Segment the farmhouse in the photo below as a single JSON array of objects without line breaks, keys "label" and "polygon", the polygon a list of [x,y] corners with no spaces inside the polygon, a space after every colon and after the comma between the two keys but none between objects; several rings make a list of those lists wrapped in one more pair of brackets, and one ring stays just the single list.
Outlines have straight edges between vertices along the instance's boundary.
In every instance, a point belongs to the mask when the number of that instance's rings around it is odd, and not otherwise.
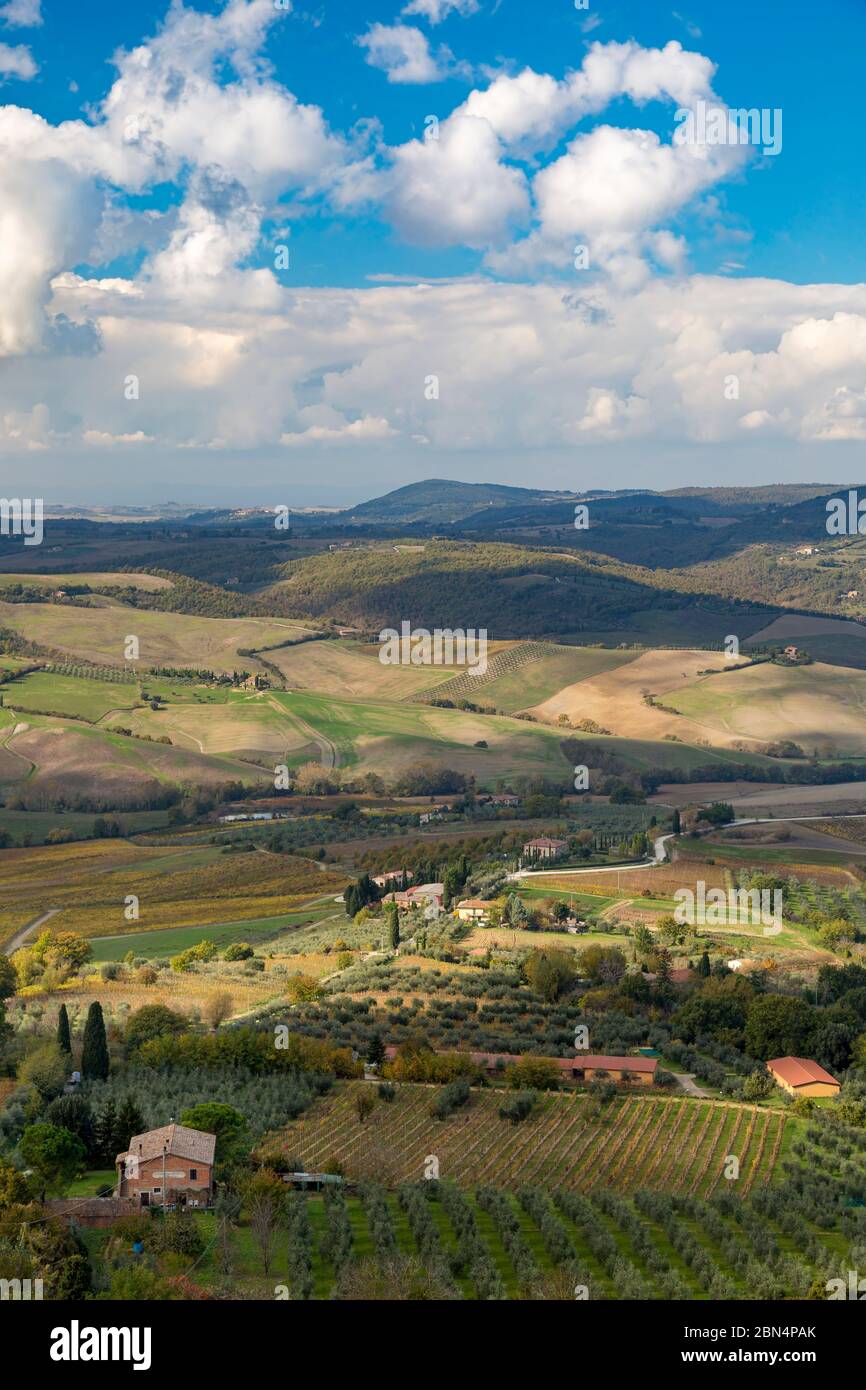
[{"label": "farmhouse", "polygon": [[444,885],[440,883],[427,883],[410,887],[404,891],[396,891],[386,894],[383,900],[386,904],[392,902],[403,908],[419,907],[432,903],[441,908],[444,895]]},{"label": "farmhouse", "polygon": [[643,1056],[624,1056],[593,1054],[577,1054],[573,1058],[555,1059],[564,1076],[577,1081],[608,1080],[641,1085],[653,1085],[658,1064],[657,1059]]},{"label": "farmhouse", "polygon": [[372,881],[379,887],[383,888],[391,881],[402,879],[405,873],[406,881],[411,881],[413,874],[402,869],[388,870],[382,874],[374,876]]},{"label": "farmhouse", "polygon": [[490,801],[493,806],[500,807],[518,807],[520,803],[519,797],[511,794],[498,794],[491,797]]},{"label": "farmhouse", "polygon": [[117,1179],[116,1196],[137,1198],[139,1206],[209,1206],[213,1192],[213,1171],[216,1140],[215,1135],[172,1123],[168,1125],[131,1137],[128,1150],[116,1156]]},{"label": "farmhouse", "polygon": [[464,899],[459,902],[456,909],[456,914],[461,921],[489,921],[490,910],[492,905],[490,901],[478,899]]},{"label": "farmhouse", "polygon": [[[550,1058],[560,1070],[563,1080],[573,1080],[579,1082],[608,1079],[613,1081],[649,1085],[653,1083],[658,1064],[657,1059],[640,1056],[617,1056],[587,1053],[565,1058]],[[491,1053],[471,1053],[472,1061],[490,1073],[495,1073],[521,1060],[517,1054]]]},{"label": "farmhouse", "polygon": [[546,837],[539,837],[523,844],[523,856],[529,858],[550,860],[559,858],[568,849],[568,841]]},{"label": "farmhouse", "polygon": [[813,1060],[788,1056],[767,1061],[767,1067],[777,1084],[793,1096],[825,1097],[837,1095],[841,1088],[841,1084]]}]

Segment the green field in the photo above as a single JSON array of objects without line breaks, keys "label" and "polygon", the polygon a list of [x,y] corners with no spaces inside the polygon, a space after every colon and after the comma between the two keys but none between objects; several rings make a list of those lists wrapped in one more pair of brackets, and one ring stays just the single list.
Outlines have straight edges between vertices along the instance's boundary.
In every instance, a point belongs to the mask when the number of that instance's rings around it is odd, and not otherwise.
[{"label": "green field", "polygon": [[[93,824],[97,818],[93,813],[20,811],[0,809],[0,830],[9,834],[16,845],[21,845],[28,836],[31,844],[41,844],[52,829],[70,829],[80,836],[87,837],[92,833]],[[124,836],[164,827],[168,824],[168,813],[163,810],[152,811],[112,813],[111,819],[117,821]]]},{"label": "green field", "polygon": [[112,709],[129,710],[140,698],[140,686],[136,683],[123,684],[62,674],[51,671],[37,671],[29,674],[16,681],[0,686],[0,696],[5,707],[26,712],[33,710],[96,722]]},{"label": "green field", "polygon": [[858,670],[828,666],[821,663],[801,666],[779,665],[767,662],[720,674],[666,695],[664,702],[706,729],[709,738],[730,737],[763,740],[790,739],[808,753],[824,758],[838,753],[862,755],[866,752],[866,673]]},{"label": "green field", "polygon": [[319,917],[333,911],[333,906],[330,902],[274,917],[222,923],[186,928],[172,928],[91,939],[94,961],[120,961],[130,952],[147,959],[168,958],[203,940],[212,941],[222,949],[235,942],[242,941],[255,945],[273,940],[289,929],[314,921]]}]

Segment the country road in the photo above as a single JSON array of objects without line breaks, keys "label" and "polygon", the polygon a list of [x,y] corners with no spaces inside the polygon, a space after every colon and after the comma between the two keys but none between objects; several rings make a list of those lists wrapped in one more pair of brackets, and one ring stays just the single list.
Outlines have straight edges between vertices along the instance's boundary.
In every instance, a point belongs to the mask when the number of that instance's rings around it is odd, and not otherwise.
[{"label": "country road", "polygon": [[25,944],[28,937],[53,916],[57,914],[61,909],[49,909],[33,920],[14,935],[4,949],[4,954],[8,956]]}]

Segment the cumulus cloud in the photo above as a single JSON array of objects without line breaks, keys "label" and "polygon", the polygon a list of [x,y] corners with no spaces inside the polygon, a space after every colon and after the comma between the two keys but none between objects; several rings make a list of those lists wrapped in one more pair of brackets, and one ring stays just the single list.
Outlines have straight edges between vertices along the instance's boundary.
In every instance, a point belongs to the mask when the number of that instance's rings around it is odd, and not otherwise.
[{"label": "cumulus cloud", "polygon": [[426,35],[416,27],[399,24],[391,26],[375,23],[370,25],[367,33],[358,37],[357,44],[366,50],[368,64],[386,72],[389,83],[402,84],[425,84],[441,81],[460,70],[448,48],[443,46],[434,52]]},{"label": "cumulus cloud", "polygon": [[5,4],[0,5],[0,23],[12,27],[28,28],[41,26],[43,22],[41,11],[41,0],[6,0]]},{"label": "cumulus cloud", "polygon": [[[866,439],[866,288],[767,281],[686,275],[688,247],[677,219],[719,183],[743,170],[744,147],[675,145],[651,130],[596,122],[614,99],[684,106],[712,96],[713,64],[679,45],[593,44],[580,68],[560,79],[530,70],[497,76],[467,97],[424,138],[389,147],[371,125],[363,138],[331,131],[318,106],[301,103],[279,83],[261,54],[271,26],[281,17],[271,0],[230,0],[218,13],[200,13],[175,2],[155,36],[116,57],[116,75],[104,100],[87,118],[55,125],[18,105],[0,110],[0,452],[38,464],[40,455],[136,460],[166,451],[269,451],[286,462],[333,449],[353,460],[423,446],[427,451],[582,450],[628,441],[830,445]],[[254,266],[265,220],[307,207],[379,213],[407,243],[474,248],[484,260],[468,277],[417,283],[385,279],[368,288],[286,288],[269,267]],[[127,198],[168,182],[177,192],[169,208],[128,208]],[[469,6],[413,0],[412,12],[433,24]],[[135,251],[135,273],[100,275],[97,267]],[[571,266],[577,240],[590,247],[590,276]],[[439,399],[428,400],[423,386],[432,373],[440,378]],[[485,263],[513,282],[497,282],[483,273]],[[132,375],[141,388],[130,397],[123,387]]]},{"label": "cumulus cloud", "polygon": [[401,11],[402,15],[423,17],[432,25],[438,25],[451,14],[455,13],[465,17],[477,13],[480,7],[478,0],[411,0]]},{"label": "cumulus cloud", "polygon": [[0,42],[0,75],[25,80],[31,80],[38,71],[38,67],[29,49],[26,45],[11,46]]},{"label": "cumulus cloud", "polygon": [[[290,191],[302,196],[319,191],[348,158],[344,142],[329,131],[319,108],[302,104],[275,80],[259,54],[270,26],[282,17],[270,0],[230,0],[219,14],[204,14],[174,3],[155,37],[116,58],[117,77],[91,121],[66,121],[55,127],[31,111],[7,105],[0,111],[0,354],[37,349],[46,326],[43,311],[51,276],[106,249],[99,225],[104,215],[112,232],[118,232],[115,191],[141,192],[162,181],[181,184],[187,197],[165,226],[172,240],[148,265],[154,274],[192,291],[198,275],[205,286],[251,251],[267,202]],[[222,206],[215,189],[223,189]]]}]

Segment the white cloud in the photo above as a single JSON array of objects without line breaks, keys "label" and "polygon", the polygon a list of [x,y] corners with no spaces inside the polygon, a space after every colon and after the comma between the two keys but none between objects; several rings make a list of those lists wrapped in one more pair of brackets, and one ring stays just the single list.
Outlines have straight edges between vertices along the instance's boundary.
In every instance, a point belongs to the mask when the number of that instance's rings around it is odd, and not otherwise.
[{"label": "white cloud", "polygon": [[110,447],[154,442],[153,436],[148,435],[139,430],[133,433],[119,435],[93,429],[83,431],[82,439],[85,444],[101,447]]},{"label": "white cloud", "polygon": [[38,71],[38,67],[28,47],[24,45],[11,46],[0,42],[0,75],[27,80],[32,79]]},{"label": "white cloud", "polygon": [[434,54],[426,35],[416,27],[399,24],[391,26],[375,23],[370,25],[367,33],[358,37],[357,44],[366,50],[368,64],[385,72],[390,84],[424,84],[442,81],[455,71],[453,56],[444,45]]},{"label": "white cloud", "polygon": [[314,444],[337,445],[374,442],[395,436],[398,432],[392,429],[385,417],[371,417],[367,416],[351,422],[334,425],[312,425],[302,431],[295,433],[284,433],[279,440],[283,446],[292,447]]},{"label": "white cloud", "polygon": [[411,0],[400,12],[404,15],[411,16],[416,15],[424,18],[432,25],[437,25],[454,13],[464,17],[477,13],[480,7],[478,0]]},{"label": "white cloud", "polygon": [[6,0],[6,3],[0,6],[0,22],[11,27],[37,27],[42,25],[41,0]]},{"label": "white cloud", "polygon": [[499,141],[487,122],[457,113],[439,127],[439,139],[413,140],[392,151],[393,166],[381,184],[386,215],[405,239],[422,246],[459,244],[479,248],[502,243],[512,227],[525,224],[529,211],[528,185],[522,170],[501,162]]},{"label": "white cloud", "polygon": [[[349,157],[344,143],[329,131],[319,108],[302,104],[274,80],[259,55],[269,27],[282,17],[269,0],[230,0],[219,14],[203,14],[174,3],[161,30],[149,41],[116,58],[118,76],[92,121],[68,121],[54,127],[31,111],[11,106],[0,108],[0,355],[38,348],[45,325],[43,311],[51,278],[77,262],[103,254],[110,239],[99,226],[102,216],[111,235],[119,231],[114,189],[137,193],[159,182],[178,182],[186,186],[186,202],[164,220],[170,243],[148,262],[149,271],[193,293],[199,271],[205,287],[252,249],[266,204],[289,191],[302,196],[321,190]],[[153,224],[136,244],[153,242]],[[141,232],[147,215],[136,218]]]}]

